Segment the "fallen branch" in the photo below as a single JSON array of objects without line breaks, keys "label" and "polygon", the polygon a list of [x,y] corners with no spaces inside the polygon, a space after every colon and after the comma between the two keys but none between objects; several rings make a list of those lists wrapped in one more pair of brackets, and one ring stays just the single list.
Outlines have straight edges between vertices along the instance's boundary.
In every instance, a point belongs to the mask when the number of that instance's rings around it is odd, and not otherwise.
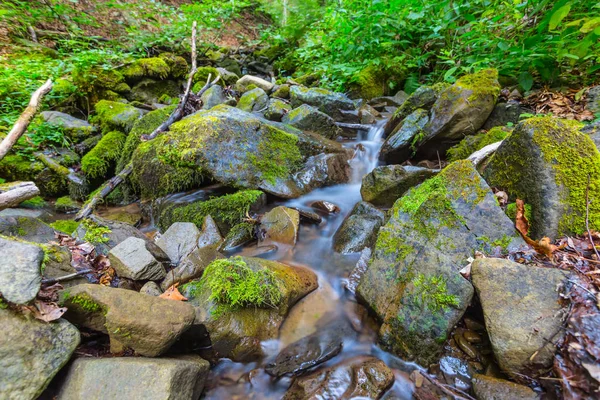
[{"label": "fallen branch", "polygon": [[39,195],[40,192],[36,185],[32,182],[13,182],[1,185],[0,186],[0,210],[7,208],[14,207],[27,200]]},{"label": "fallen branch", "polygon": [[345,123],[339,122],[335,122],[335,124],[339,127],[349,129],[363,130],[367,131],[371,129],[374,125],[358,124]]},{"label": "fallen branch", "polygon": [[78,221],[90,215],[93,211],[99,202],[103,200],[107,196],[120,184],[126,179],[133,170],[133,166],[131,162],[125,166],[126,167],[115,176],[105,183],[99,191],[93,196],[89,199],[76,216],[74,220]]},{"label": "fallen branch", "polygon": [[[192,25],[191,46],[192,67],[189,74],[185,92],[179,104],[169,118],[149,135],[141,135],[141,141],[148,141],[157,137],[160,133],[164,132],[175,122],[181,119],[183,115],[185,107],[190,95],[194,76],[197,70],[196,53],[196,28],[197,24],[195,20]],[[107,196],[130,175],[133,169],[131,160],[120,172],[104,184],[96,194],[90,198],[76,216],[74,220],[78,221],[90,215],[93,211],[98,203],[102,201]]]},{"label": "fallen branch", "polygon": [[486,146],[479,150],[471,154],[467,159],[473,163],[476,168],[486,159],[498,149],[503,142],[504,141],[499,141]]},{"label": "fallen branch", "polygon": [[53,284],[73,279],[86,274],[96,272],[95,270],[91,269],[85,269],[72,274],[66,275],[60,277],[48,279],[44,279],[42,280],[42,284]]},{"label": "fallen branch", "polygon": [[34,92],[27,107],[16,122],[8,134],[0,144],[0,160],[2,160],[12,147],[23,134],[26,130],[29,124],[36,113],[39,107],[42,97],[52,89],[52,80],[48,79],[43,85]]},{"label": "fallen branch", "polygon": [[156,138],[160,133],[164,132],[175,122],[182,118],[185,106],[188,100],[190,95],[194,77],[197,71],[196,36],[196,21],[194,21],[192,26],[191,47],[191,58],[192,66],[188,78],[187,85],[183,96],[177,107],[166,121],[163,123],[150,134],[141,136],[141,141],[147,141]]}]

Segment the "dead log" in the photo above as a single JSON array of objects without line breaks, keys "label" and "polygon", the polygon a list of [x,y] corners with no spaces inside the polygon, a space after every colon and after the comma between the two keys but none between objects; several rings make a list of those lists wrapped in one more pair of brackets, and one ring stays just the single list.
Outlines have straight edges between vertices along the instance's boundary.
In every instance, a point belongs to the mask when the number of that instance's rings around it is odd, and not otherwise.
[{"label": "dead log", "polygon": [[0,144],[0,159],[1,161],[26,130],[29,124],[36,113],[40,105],[42,97],[52,89],[52,80],[48,79],[43,85],[34,92],[27,107],[18,119],[8,134]]},{"label": "dead log", "polygon": [[0,185],[0,210],[11,207],[15,207],[22,202],[30,199],[40,194],[40,192],[36,185],[32,182],[12,182]]},{"label": "dead log", "polygon": [[[197,70],[196,53],[196,21],[194,21],[192,26],[191,45],[192,68],[189,74],[187,84],[184,95],[177,107],[167,120],[149,135],[142,135],[141,140],[146,141],[151,140],[157,137],[160,133],[164,132],[175,122],[182,119],[185,107],[190,95],[193,82],[193,78]],[[74,219],[77,221],[87,217],[92,213],[98,203],[102,201],[107,196],[130,175],[133,169],[131,160],[123,170],[104,184],[96,194],[89,199]]]},{"label": "dead log", "polygon": [[497,150],[504,141],[499,141],[486,146],[479,150],[471,154],[467,159],[473,163],[476,168],[485,160]]}]

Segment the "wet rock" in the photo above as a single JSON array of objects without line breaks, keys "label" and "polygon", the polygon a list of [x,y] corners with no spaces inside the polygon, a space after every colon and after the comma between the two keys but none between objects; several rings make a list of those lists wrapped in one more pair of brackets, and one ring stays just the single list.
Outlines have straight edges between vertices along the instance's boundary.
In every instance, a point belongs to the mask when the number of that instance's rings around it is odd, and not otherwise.
[{"label": "wet rock", "polygon": [[284,116],[291,111],[292,107],[288,103],[276,98],[271,98],[269,104],[265,113],[265,118],[272,121],[281,122]]},{"label": "wet rock", "polygon": [[528,387],[505,380],[479,374],[475,374],[472,381],[474,394],[478,400],[538,400],[541,396]]},{"label": "wet rock", "polygon": [[76,118],[68,114],[56,111],[44,111],[40,114],[49,125],[60,127],[73,141],[78,142],[92,135],[93,129],[92,125],[87,122],[87,121]]},{"label": "wet rock", "polygon": [[0,335],[0,367],[2,371],[0,375],[0,398],[7,399],[35,399],[39,396],[62,367],[67,363],[80,341],[80,336],[78,330],[63,318],[51,323],[47,323],[4,309],[0,309],[0,324],[2,328],[2,335]]},{"label": "wet rock", "polygon": [[377,97],[369,100],[368,104],[372,106],[374,105],[383,104],[386,106],[400,107],[406,100],[409,96],[403,91],[398,91],[393,97],[389,96]]},{"label": "wet rock", "polygon": [[227,97],[225,95],[221,86],[217,85],[213,85],[203,93],[201,97],[202,105],[202,109],[210,109],[217,105],[225,103],[227,101]]},{"label": "wet rock", "polygon": [[217,250],[215,246],[205,246],[207,247],[197,248],[183,258],[179,264],[174,269],[170,270],[161,284],[162,290],[165,290],[174,284],[177,283],[183,284],[197,278],[201,277],[205,268],[213,261],[220,258],[224,258],[224,256]]},{"label": "wet rock", "polygon": [[36,245],[15,241],[0,237],[0,273],[0,292],[5,300],[19,304],[23,304],[27,303],[35,298],[40,288],[41,282],[41,275],[40,270],[44,256],[44,251]]},{"label": "wet rock", "polygon": [[350,293],[355,294],[358,285],[364,273],[368,267],[369,260],[371,256],[372,252],[371,248],[366,247],[362,251],[359,259],[357,262],[355,267],[350,274],[346,282],[345,287]]},{"label": "wet rock", "polygon": [[160,103],[160,99],[164,96],[171,98],[177,99],[181,91],[179,82],[171,80],[164,80],[144,79],[131,88],[131,92],[128,98],[131,101],[136,101],[145,104],[149,104]]},{"label": "wet rock", "polygon": [[178,263],[186,256],[198,247],[198,240],[200,236],[200,232],[196,226],[196,225],[190,222],[174,222],[169,228],[155,243],[168,255],[172,262]]},{"label": "wet rock", "polygon": [[441,371],[446,382],[462,390],[467,391],[470,389],[471,373],[467,361],[455,357],[445,356],[440,359],[439,364],[440,371]]},{"label": "wet rock", "polygon": [[317,276],[307,268],[289,266],[278,262],[248,257],[229,259],[231,263],[237,263],[241,261],[253,271],[261,271],[268,270],[273,272],[277,279],[275,283],[276,289],[280,294],[280,298],[276,305],[264,306],[233,307],[210,298],[212,291],[202,280],[193,281],[179,288],[181,292],[188,300],[188,304],[193,305],[196,312],[195,328],[204,327],[209,334],[215,356],[221,358],[230,358],[235,361],[250,361],[262,356],[263,352],[260,341],[277,338],[280,326],[292,306],[299,300],[317,287]]},{"label": "wet rock", "polygon": [[247,249],[247,251],[244,251],[243,255],[249,257],[258,257],[265,256],[269,254],[272,254],[277,252],[278,248],[276,245],[265,245],[263,246],[259,246]]},{"label": "wet rock", "polygon": [[5,219],[9,217],[18,218],[20,217],[35,218],[47,223],[51,220],[53,215],[44,209],[39,209],[17,208],[9,208],[0,211],[0,217]]},{"label": "wet rock", "polygon": [[245,92],[250,85],[254,85],[259,88],[266,92],[270,92],[273,88],[274,84],[261,78],[255,76],[249,75],[245,75],[239,79],[236,83],[236,90],[243,92]]},{"label": "wet rock", "polygon": [[369,202],[378,207],[391,207],[398,198],[399,198],[411,188],[434,176],[440,170],[433,170],[425,168],[409,166],[391,165],[377,167],[364,177],[361,186],[361,195],[363,200]]},{"label": "wet rock", "polygon": [[597,85],[590,88],[589,89],[587,93],[587,103],[586,108],[595,114],[599,112],[600,112],[600,85]]},{"label": "wet rock", "polygon": [[256,240],[254,224],[243,222],[242,223],[235,225],[229,232],[220,247],[220,250],[226,252],[232,251],[239,247],[252,241]]},{"label": "wet rock", "polygon": [[198,239],[198,247],[201,248],[208,246],[212,246],[219,245],[223,240],[217,224],[215,220],[209,215],[207,215],[204,220],[199,238]]},{"label": "wet rock", "polygon": [[485,323],[496,359],[503,370],[509,374],[521,373],[531,376],[536,376],[552,365],[555,348],[554,343],[558,342],[562,334],[561,326],[567,312],[559,303],[559,286],[569,278],[559,269],[537,267],[519,264],[503,259],[484,258],[475,260],[472,266],[472,278],[483,308]]},{"label": "wet rock", "polygon": [[305,371],[329,360],[339,354],[343,346],[344,335],[349,333],[350,329],[348,324],[345,320],[335,326],[330,326],[306,337],[285,347],[275,358],[274,360],[265,367],[265,371],[270,375],[279,378],[285,375],[297,375]]},{"label": "wet rock", "polygon": [[[585,232],[586,198],[586,190],[590,176],[590,188],[600,187],[600,154],[590,138],[579,131],[577,122],[550,117],[534,117],[521,122],[499,148],[489,162],[483,173],[489,184],[505,191],[512,202],[516,198],[522,199],[532,207],[531,234],[533,238],[549,237],[553,238],[564,235],[580,234]],[[600,192],[589,189],[589,229],[600,229]]]},{"label": "wet rock", "polygon": [[158,262],[150,252],[146,248],[146,242],[142,239],[131,237],[111,249],[108,256],[112,266],[116,271],[118,276],[134,280],[159,280],[165,277],[166,272],[162,264]]},{"label": "wet rock", "polygon": [[145,284],[144,284],[140,290],[140,293],[143,294],[156,297],[160,296],[163,292],[156,282],[150,281]]},{"label": "wet rock", "polygon": [[[43,277],[47,279],[57,278],[76,273],[78,271],[71,265],[72,255],[67,246],[47,245],[45,256],[43,272]],[[88,280],[83,276],[77,278],[64,281],[61,282],[61,285],[66,288],[80,284],[88,283]]]},{"label": "wet rock", "polygon": [[292,86],[290,89],[290,94],[291,102],[293,107],[298,107],[303,104],[307,104],[317,108],[321,111],[330,116],[336,120],[340,120],[343,118],[342,111],[355,110],[356,108],[354,102],[342,93],[333,92],[325,89],[317,88],[309,88],[301,86]]},{"label": "wet rock", "polygon": [[[132,182],[139,185],[143,198],[155,198],[162,195],[195,187],[208,179],[230,186],[251,189],[261,189],[283,198],[296,197],[316,187],[329,184],[339,178],[338,170],[344,171],[339,164],[347,154],[339,145],[317,140],[292,127],[293,133],[287,132],[284,124],[279,124],[229,106],[220,105],[208,110],[202,110],[172,125],[170,131],[156,140],[143,143],[134,151]],[[325,157],[331,154],[309,157],[321,153],[324,148],[332,148],[336,157]],[[185,154],[185,161],[172,159],[174,154],[178,157]]]},{"label": "wet rock", "polygon": [[360,123],[363,124],[374,124],[381,115],[377,110],[370,106],[366,104],[359,109]]},{"label": "wet rock", "polygon": [[264,111],[268,105],[269,100],[268,96],[264,90],[260,88],[256,88],[244,93],[239,100],[237,106],[240,109],[247,112],[257,112]]},{"label": "wet rock", "polygon": [[500,91],[500,86],[497,80],[498,72],[493,69],[486,69],[473,74],[463,76],[454,84],[441,93],[432,108],[429,121],[424,130],[424,137],[422,142],[436,143],[461,140],[464,136],[475,134],[484,124],[493,110]]},{"label": "wet rock", "polygon": [[509,124],[518,124],[520,115],[525,112],[518,101],[509,101],[507,102],[503,102],[497,103],[482,128],[486,130],[489,130],[495,127],[505,127]]},{"label": "wet rock", "polygon": [[333,247],[335,251],[344,254],[354,253],[359,252],[366,247],[372,247],[377,237],[377,233],[384,222],[385,214],[376,208],[372,204],[365,202],[358,202],[344,220],[336,232],[333,237]]},{"label": "wet rock", "polygon": [[6,217],[0,216],[0,235],[12,236],[22,240],[37,243],[46,243],[55,240],[55,230],[47,224],[36,218],[22,216],[16,217]]},{"label": "wet rock", "polygon": [[306,104],[303,104],[285,114],[282,119],[283,123],[288,124],[302,130],[315,132],[329,139],[334,139],[338,137],[340,133],[340,130],[337,126],[332,118],[326,114],[320,111],[316,108]]},{"label": "wet rock", "polygon": [[330,202],[326,201],[316,201],[312,203],[309,206],[317,210],[323,211],[329,214],[333,214],[338,213],[342,210],[338,206]]},{"label": "wet rock", "polygon": [[343,400],[358,398],[379,399],[394,382],[393,372],[380,360],[373,357],[364,356],[350,359],[328,368],[322,369],[296,379],[283,397],[284,400],[293,400],[321,398],[333,398]]},{"label": "wet rock", "polygon": [[279,206],[266,213],[261,220],[260,230],[262,233],[260,241],[261,245],[273,243],[273,242],[292,246],[296,243],[298,236],[298,232],[300,219],[298,211],[284,206]]},{"label": "wet rock", "polygon": [[393,205],[388,222],[380,229],[369,265],[357,289],[357,295],[375,314],[383,323],[379,332],[380,340],[384,346],[404,358],[418,361],[424,365],[435,362],[451,329],[462,316],[470,302],[473,292],[472,285],[458,272],[476,250],[488,252],[499,245],[507,250],[516,248],[524,243],[514,228],[513,224],[498,205],[491,190],[468,161],[459,161],[451,164],[435,177],[410,190]]},{"label": "wet rock", "polygon": [[314,224],[319,224],[323,221],[322,220],[321,216],[315,212],[294,207],[290,207],[295,210],[299,213],[300,217],[300,221],[302,222]]},{"label": "wet rock", "polygon": [[202,393],[210,365],[207,361],[195,355],[189,355],[173,358],[109,358],[91,359],[81,358],[76,360],[70,367],[58,397],[59,400],[100,399],[111,400],[141,398],[149,400],[178,399],[198,399]]},{"label": "wet rock", "polygon": [[383,145],[380,154],[380,158],[392,163],[401,163],[409,159],[416,152],[418,144],[422,137],[424,128],[429,121],[429,116],[427,111],[423,109],[417,109],[403,120],[386,140]]},{"label": "wet rock", "polygon": [[194,320],[194,310],[189,304],[181,302],[152,297],[130,290],[111,288],[99,285],[85,284],[66,289],[60,292],[60,303],[68,308],[65,318],[74,324],[100,332],[108,334],[111,342],[111,351],[118,352],[130,348],[140,355],[155,357],[167,351],[183,332],[190,328]]}]

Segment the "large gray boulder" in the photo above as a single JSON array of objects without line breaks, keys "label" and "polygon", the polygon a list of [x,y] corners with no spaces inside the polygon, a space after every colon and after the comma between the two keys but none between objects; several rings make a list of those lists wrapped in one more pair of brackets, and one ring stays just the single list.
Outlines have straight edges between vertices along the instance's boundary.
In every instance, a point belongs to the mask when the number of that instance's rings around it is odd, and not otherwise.
[{"label": "large gray boulder", "polygon": [[401,163],[411,158],[418,148],[418,146],[423,137],[424,133],[423,129],[429,121],[429,116],[427,111],[423,109],[417,109],[403,120],[386,140],[382,146],[380,154],[380,158],[392,163]]},{"label": "large gray boulder", "polygon": [[0,294],[8,301],[19,304],[23,304],[27,303],[35,298],[40,288],[42,279],[40,270],[44,256],[44,252],[40,247],[35,245],[12,240],[2,237],[0,237],[0,280]]},{"label": "large gray boulder", "polygon": [[537,239],[545,236],[555,238],[564,235],[580,234],[586,232],[586,200],[589,200],[589,229],[600,230],[600,192],[595,188],[600,188],[600,153],[589,136],[579,131],[579,122],[550,117],[534,117],[521,122],[505,140],[492,157],[483,173],[489,184],[505,191],[513,201],[516,197],[523,200],[532,207],[531,236]]},{"label": "large gray boulder", "polygon": [[48,323],[7,310],[0,308],[0,324],[3,330],[0,339],[0,398],[10,400],[35,399],[39,396],[62,367],[67,363],[80,341],[79,331],[71,324],[63,319]]},{"label": "large gray boulder", "polygon": [[482,258],[474,261],[472,267],[472,279],[483,309],[486,327],[496,359],[500,367],[506,372],[513,375],[525,373],[529,376],[538,376],[552,366],[556,348],[554,344],[560,341],[563,334],[561,327],[568,311],[560,304],[560,287],[568,281],[568,276],[559,269],[539,267],[519,264],[505,259]]},{"label": "large gray boulder", "polygon": [[147,250],[145,241],[141,239],[130,237],[113,248],[109,253],[109,259],[118,276],[134,280],[160,280],[166,276],[166,272],[164,266]]},{"label": "large gray boulder", "polygon": [[281,120],[284,123],[305,131],[311,131],[319,134],[329,139],[336,139],[340,134],[341,129],[336,126],[334,119],[316,108],[306,104],[304,104],[286,113]]},{"label": "large gray boulder", "polygon": [[357,288],[357,296],[370,307],[382,324],[379,334],[383,345],[400,356],[427,365],[436,360],[450,331],[462,316],[470,303],[473,292],[472,285],[458,272],[478,250],[486,252],[498,247],[508,250],[513,249],[524,243],[514,228],[513,224],[498,205],[494,195],[469,161],[460,161],[451,164],[435,177],[410,190],[393,205],[388,222],[380,229],[370,262]]},{"label": "large gray boulder", "polygon": [[383,225],[385,218],[385,214],[369,203],[360,201],[356,204],[342,223],[336,232],[333,237],[333,247],[335,251],[343,254],[356,253],[361,251],[366,247],[372,247],[375,242],[379,228]]},{"label": "large gray boulder", "polygon": [[[337,170],[329,170],[329,167],[342,167],[342,164],[326,163],[328,179],[322,179],[321,175],[305,175],[302,171],[312,171],[314,165],[309,158],[324,152],[347,158],[347,153],[335,145],[315,139],[294,128],[266,120],[239,109],[219,104],[210,110],[197,112],[172,125],[169,133],[158,138],[141,144],[134,153],[132,180],[140,188],[143,197],[154,197],[192,187],[209,178],[229,186],[252,189],[260,189],[284,198],[297,197],[313,189],[327,184],[340,176]],[[311,178],[310,182],[298,181],[294,174],[303,174],[302,179]]]},{"label": "large gray boulder", "polygon": [[134,291],[107,287],[99,285],[83,284],[64,290],[60,292],[60,303],[68,308],[65,318],[75,324],[109,335],[112,352],[120,352],[128,348],[133,349],[136,353],[144,356],[155,357],[166,352],[171,346],[187,329],[191,327],[194,320],[194,309],[187,303],[148,296]]},{"label": "large gray boulder", "polygon": [[355,110],[357,108],[354,102],[342,93],[334,92],[320,88],[309,88],[302,86],[292,86],[290,89],[291,102],[293,107],[298,107],[303,104],[307,104],[317,108],[337,121],[344,119],[343,111]]},{"label": "large gray boulder", "polygon": [[12,236],[25,241],[44,244],[49,242],[55,240],[55,230],[47,224],[36,218],[25,216],[18,216],[14,217],[10,216],[0,216],[0,235]]},{"label": "large gray boulder", "polygon": [[101,399],[110,400],[132,399],[161,400],[169,399],[186,400],[197,400],[202,393],[210,365],[206,360],[194,355],[172,358],[109,358],[91,359],[81,358],[76,360],[70,367],[58,396],[59,400]]},{"label": "large gray boulder", "polygon": [[434,176],[439,170],[411,166],[391,165],[377,167],[363,178],[361,188],[361,195],[363,200],[379,207],[390,208],[398,198],[399,198],[411,188]]},{"label": "large gray boulder", "polygon": [[197,248],[198,248],[198,240],[200,236],[200,231],[196,225],[190,222],[174,222],[161,237],[155,242],[169,257],[173,263],[178,263],[185,257]]}]

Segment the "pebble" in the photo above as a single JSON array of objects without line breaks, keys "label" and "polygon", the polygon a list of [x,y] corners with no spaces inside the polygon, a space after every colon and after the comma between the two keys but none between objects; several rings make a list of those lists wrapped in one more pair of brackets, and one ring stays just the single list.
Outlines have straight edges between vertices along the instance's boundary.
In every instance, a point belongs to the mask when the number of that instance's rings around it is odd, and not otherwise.
[{"label": "pebble", "polygon": [[472,331],[479,331],[477,332],[485,331],[485,326],[482,324],[474,320],[469,318],[464,318],[464,322],[467,328]]},{"label": "pebble", "polygon": [[480,335],[475,332],[471,330],[465,330],[462,335],[469,343],[481,343],[482,340]]},{"label": "pebble", "polygon": [[465,339],[463,335],[456,334],[455,333],[454,338],[456,342],[460,348],[467,356],[471,358],[476,359],[478,354],[477,350]]}]

